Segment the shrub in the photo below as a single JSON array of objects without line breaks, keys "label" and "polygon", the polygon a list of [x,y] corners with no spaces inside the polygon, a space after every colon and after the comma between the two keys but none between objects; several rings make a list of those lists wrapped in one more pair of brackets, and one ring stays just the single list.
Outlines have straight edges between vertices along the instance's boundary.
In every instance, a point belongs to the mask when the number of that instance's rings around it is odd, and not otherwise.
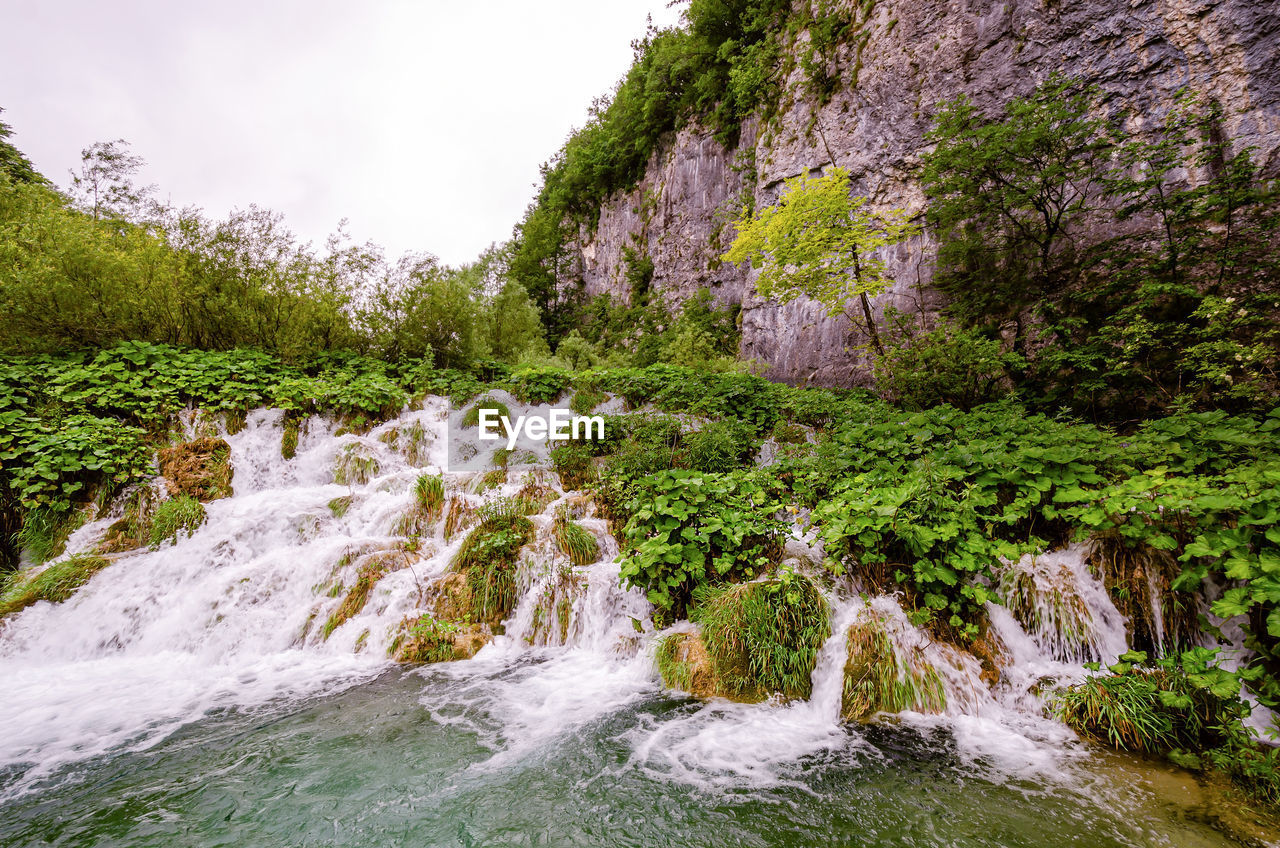
[{"label": "shrub", "polygon": [[562,487],[566,490],[583,489],[595,476],[595,467],[591,449],[588,445],[572,442],[551,449],[550,456],[555,472],[560,476]]},{"label": "shrub", "polygon": [[580,415],[589,415],[602,403],[607,399],[607,395],[601,391],[588,388],[584,388],[577,390],[570,401],[570,409]]},{"label": "shrub", "polygon": [[514,396],[524,403],[552,403],[568,389],[572,381],[572,373],[556,368],[534,367],[526,367],[515,370],[508,381]]},{"label": "shrub", "polygon": [[1011,391],[1007,373],[1025,366],[1025,361],[1017,354],[1005,353],[999,340],[986,337],[977,331],[965,329],[944,322],[928,332],[907,334],[877,358],[875,365],[876,387],[884,397],[909,409],[924,409],[946,403],[965,410],[1000,399]]},{"label": "shrub", "polygon": [[699,589],[692,617],[700,624],[704,641],[720,683],[731,696],[755,699],[778,693],[789,699],[806,699],[811,691],[811,676],[821,647],[830,634],[829,607],[820,589],[810,580],[785,569],[769,580]]},{"label": "shrub", "polygon": [[682,617],[697,586],[750,578],[766,569],[777,549],[777,540],[784,528],[775,515],[780,507],[776,482],[758,473],[706,474],[680,470],[662,471],[639,480],[627,509],[630,517],[624,530],[626,553],[621,563],[620,577],[627,585],[642,588],[656,608],[656,620]]},{"label": "shrub", "polygon": [[752,428],[739,421],[730,419],[707,423],[701,429],[682,437],[687,452],[685,461],[691,470],[706,472],[727,472],[750,461],[758,448]]},{"label": "shrub", "polygon": [[[510,411],[507,405],[487,395],[479,400],[467,410],[462,419],[461,426],[466,427],[478,427],[480,419],[481,412],[485,410],[496,412],[499,417],[510,418]],[[498,423],[504,434],[507,432],[505,426]]]}]

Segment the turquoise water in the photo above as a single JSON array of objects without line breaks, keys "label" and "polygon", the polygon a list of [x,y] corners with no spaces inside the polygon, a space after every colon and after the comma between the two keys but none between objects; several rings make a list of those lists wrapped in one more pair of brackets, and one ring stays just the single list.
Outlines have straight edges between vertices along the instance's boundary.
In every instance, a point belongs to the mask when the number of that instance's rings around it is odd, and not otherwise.
[{"label": "turquoise water", "polygon": [[[37,787],[3,803],[0,844],[11,846],[386,846],[722,846],[1200,846],[1236,844],[1130,781],[1110,782],[1085,770],[1035,780],[960,754],[952,731],[898,726],[847,728],[827,748],[782,764],[766,775],[703,763],[686,772],[660,744],[674,728],[725,724],[715,709],[653,691],[577,724],[522,739],[494,692],[533,673],[536,659],[461,676],[447,669],[391,670],[371,681],[328,696],[210,714],[146,750],[110,754],[62,768]],[[723,739],[727,754],[758,741],[745,736]],[[11,790],[18,770],[11,770],[0,782]]]}]

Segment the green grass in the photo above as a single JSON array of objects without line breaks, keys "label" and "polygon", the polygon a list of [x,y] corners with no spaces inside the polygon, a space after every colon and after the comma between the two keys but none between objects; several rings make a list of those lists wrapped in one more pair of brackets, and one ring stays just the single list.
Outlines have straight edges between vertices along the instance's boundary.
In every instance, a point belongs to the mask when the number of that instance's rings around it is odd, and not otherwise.
[{"label": "green grass", "polygon": [[77,555],[52,564],[34,576],[29,576],[27,572],[18,572],[9,576],[0,589],[0,617],[6,616],[42,600],[58,603],[68,599],[95,574],[110,564],[109,560],[102,557],[86,555]]},{"label": "green grass", "polygon": [[602,391],[584,388],[574,393],[569,405],[571,410],[580,415],[589,415],[602,403],[607,399],[607,395]]},{"label": "green grass", "polygon": [[40,564],[60,554],[70,533],[85,521],[83,513],[78,511],[62,511],[49,507],[32,509],[24,515],[21,527],[13,538],[15,550],[25,552],[33,563]]},{"label": "green grass", "polygon": [[562,507],[556,511],[552,527],[553,536],[560,551],[567,556],[574,565],[582,566],[596,561],[599,557],[599,545],[594,535],[579,524],[571,520],[565,507]]},{"label": "green grass", "polygon": [[829,607],[821,591],[810,579],[784,571],[777,577],[762,581],[700,589],[696,596],[692,618],[701,624],[703,638],[717,677],[729,695],[744,698],[762,698],[777,692],[789,699],[807,699],[811,690],[811,676],[821,646],[830,634]]},{"label": "green grass", "polygon": [[180,533],[185,532],[189,538],[206,520],[206,508],[195,498],[189,495],[179,495],[158,505],[152,518],[149,539],[151,549],[158,549],[165,541],[176,545]]},{"label": "green grass", "polygon": [[443,508],[445,499],[443,478],[439,475],[425,474],[418,477],[414,486],[414,492],[415,506],[419,509],[431,520],[438,518]]},{"label": "green grass", "polygon": [[495,622],[505,618],[515,606],[517,589],[515,566],[520,549],[534,538],[534,527],[513,502],[504,501],[488,505],[480,510],[481,521],[462,543],[451,564],[454,570],[466,576],[474,600],[476,620]]},{"label": "green grass", "polygon": [[845,719],[863,722],[880,712],[893,713],[909,710],[938,713],[945,707],[945,693],[941,678],[933,667],[925,662],[911,663],[900,654],[886,631],[883,619],[873,616],[852,625],[848,630],[841,712]]},{"label": "green grass", "polygon": [[354,496],[350,495],[346,495],[332,499],[328,503],[328,507],[332,515],[336,518],[342,518],[348,512],[354,501]]}]

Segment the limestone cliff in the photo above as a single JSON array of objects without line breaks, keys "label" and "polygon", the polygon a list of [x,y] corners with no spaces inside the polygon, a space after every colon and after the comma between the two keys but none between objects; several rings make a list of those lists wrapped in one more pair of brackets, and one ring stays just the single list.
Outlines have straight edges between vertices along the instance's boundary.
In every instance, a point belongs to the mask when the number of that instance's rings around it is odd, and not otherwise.
[{"label": "limestone cliff", "polygon": [[[706,285],[720,302],[742,304],[742,355],[767,363],[772,379],[844,386],[865,381],[868,372],[853,349],[858,343],[844,318],[829,319],[818,305],[799,301],[783,306],[756,298],[748,270],[717,260],[732,238],[731,221],[747,196],[758,205],[775,202],[782,180],[835,163],[851,170],[856,190],[882,205],[922,211],[924,200],[916,175],[934,104],[964,92],[984,111],[995,112],[1009,97],[1026,93],[1055,70],[1098,84],[1106,110],[1147,116],[1159,114],[1178,89],[1189,85],[1226,107],[1225,129],[1239,146],[1251,145],[1265,173],[1280,173],[1280,3],[1269,0],[1081,0],[1072,4],[1055,0],[878,0],[866,14],[862,38],[839,49],[834,65],[841,82],[832,99],[821,107],[805,95],[801,70],[791,75],[782,109],[767,119],[753,117],[743,123],[736,146],[727,150],[708,133],[686,127],[652,155],[643,178],[632,191],[614,195],[602,206],[597,227],[582,229],[573,247],[576,267],[590,294],[606,291],[625,297],[623,248],[631,244],[654,261],[654,286],[676,303]],[[932,248],[926,236],[899,248],[889,261],[897,282],[876,307],[892,302],[898,309],[936,309],[940,299],[930,288]]]}]

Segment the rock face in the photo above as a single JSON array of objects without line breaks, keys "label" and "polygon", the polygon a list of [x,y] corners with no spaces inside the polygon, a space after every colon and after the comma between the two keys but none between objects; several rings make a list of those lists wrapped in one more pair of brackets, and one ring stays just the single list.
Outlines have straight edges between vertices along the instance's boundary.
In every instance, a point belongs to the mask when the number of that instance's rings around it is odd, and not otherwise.
[{"label": "rock face", "polygon": [[[1280,174],[1280,9],[1273,0],[1088,0],[1070,4],[1059,0],[876,0],[865,28],[872,33],[862,48],[847,44],[837,58],[842,86],[822,108],[804,97],[800,71],[788,83],[791,102],[767,122],[754,117],[744,122],[736,148],[726,149],[707,132],[686,127],[655,152],[637,188],[610,198],[601,209],[597,229],[578,234],[576,268],[591,295],[604,291],[626,298],[624,247],[633,246],[654,261],[654,286],[676,304],[706,285],[720,303],[742,304],[742,355],[766,363],[769,377],[795,383],[847,385],[865,382],[869,373],[856,348],[863,343],[843,317],[830,319],[819,305],[799,301],[783,306],[756,298],[749,270],[718,261],[734,236],[730,223],[747,197],[764,206],[776,201],[782,180],[835,164],[850,169],[856,190],[881,206],[922,212],[925,200],[916,176],[934,105],[964,92],[983,110],[993,114],[1012,96],[1026,94],[1056,70],[1099,85],[1105,111],[1143,116],[1159,115],[1181,87],[1189,86],[1226,107],[1225,130],[1237,146],[1252,146],[1264,174]],[[931,312],[941,304],[931,287],[932,245],[927,235],[898,247],[888,261],[897,282],[875,306]]]}]

